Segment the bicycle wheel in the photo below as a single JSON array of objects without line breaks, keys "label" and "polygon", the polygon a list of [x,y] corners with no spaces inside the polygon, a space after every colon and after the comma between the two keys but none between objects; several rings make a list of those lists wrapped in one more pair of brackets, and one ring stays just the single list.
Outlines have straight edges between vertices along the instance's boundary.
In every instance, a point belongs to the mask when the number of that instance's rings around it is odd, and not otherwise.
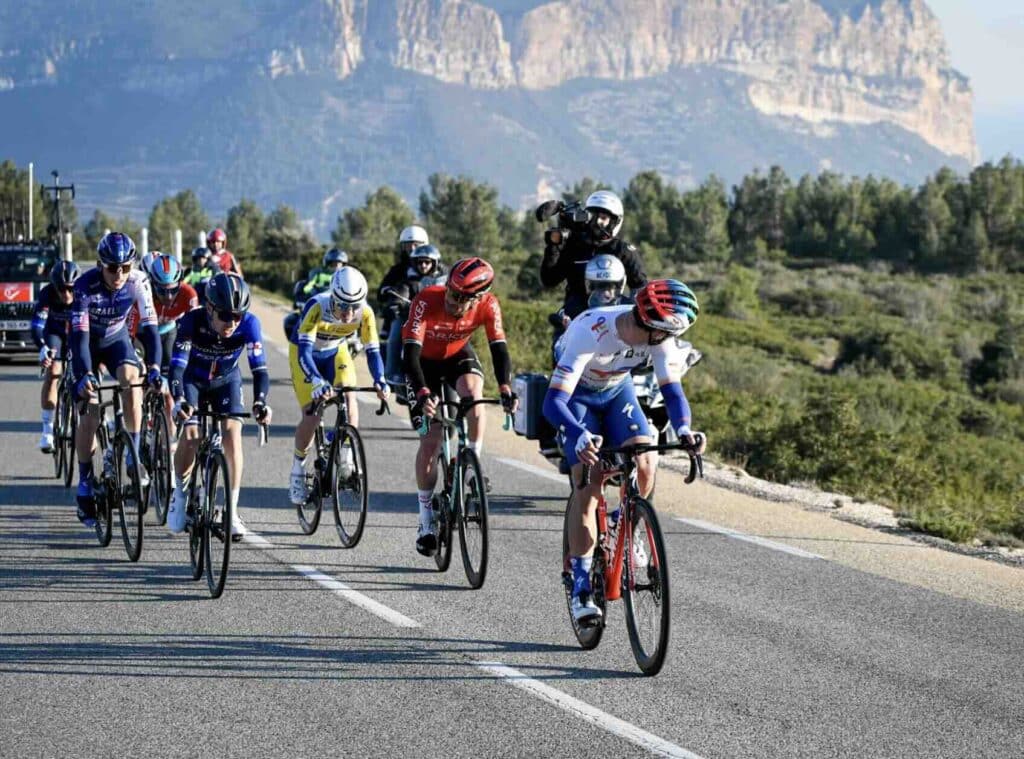
[{"label": "bicycle wheel", "polygon": [[188,489],[188,497],[186,511],[186,523],[189,539],[189,552],[192,580],[196,581],[203,575],[205,564],[205,550],[204,543],[206,531],[205,524],[204,504],[205,500],[202,496],[202,487],[197,481],[201,478],[198,472],[200,467],[198,461],[193,468],[192,479]]},{"label": "bicycle wheel", "polygon": [[305,534],[309,535],[315,533],[320,521],[323,507],[324,489],[322,483],[324,479],[324,468],[327,466],[322,454],[325,449],[324,432],[323,425],[316,427],[314,446],[306,461],[305,472],[307,495],[305,502],[296,506],[297,515],[300,527]]},{"label": "bicycle wheel", "polygon": [[157,407],[152,422],[151,444],[148,459],[150,482],[146,495],[146,502],[154,505],[154,514],[157,524],[162,525],[166,523],[171,493],[171,474],[170,435],[168,423],[162,408]]},{"label": "bicycle wheel", "polygon": [[64,412],[67,418],[64,428],[64,434],[62,438],[62,442],[65,448],[65,459],[64,482],[65,488],[70,488],[73,480],[77,450],[76,449],[76,438],[79,419],[79,414],[75,403],[69,399]]},{"label": "bicycle wheel", "polygon": [[128,432],[120,429],[114,438],[114,493],[113,504],[118,507],[122,535],[127,555],[130,561],[137,562],[141,554],[143,542],[143,526],[144,504],[139,471],[139,454]]},{"label": "bicycle wheel", "polygon": [[434,556],[436,565],[439,571],[447,571],[451,563],[453,532],[454,528],[451,502],[452,496],[450,467],[443,453],[438,456],[437,463],[437,479],[434,490],[433,503],[436,509],[435,513],[437,533],[437,548]]},{"label": "bicycle wheel", "polygon": [[588,625],[580,625],[573,615],[571,602],[573,585],[573,578],[569,560],[569,508],[572,496],[566,504],[563,526],[562,554],[563,560],[563,582],[569,618],[575,637],[583,649],[590,650],[596,648],[602,638],[606,617],[606,605],[603,578],[603,562],[598,559],[599,548],[595,547],[594,567],[591,573],[592,594],[595,604],[603,611],[599,623]]},{"label": "bicycle wheel", "polygon": [[652,506],[643,498],[634,498],[630,506],[630,520],[626,540],[624,563],[624,588],[627,628],[635,660],[643,673],[648,676],[656,675],[663,666],[669,643],[670,623],[670,599],[669,574],[664,540],[656,514]]},{"label": "bicycle wheel", "polygon": [[462,558],[465,572],[471,588],[478,589],[483,585],[486,576],[488,555],[488,506],[485,483],[479,458],[472,449],[466,448],[460,452],[459,474],[461,485],[459,502],[456,509]]},{"label": "bicycle wheel", "polygon": [[63,407],[66,402],[62,396],[58,385],[58,390],[56,398],[56,404],[52,414],[53,429],[52,427],[53,443],[52,452],[54,467],[54,476],[59,479],[63,477],[65,464],[64,449],[62,443],[63,427]]},{"label": "bicycle wheel", "polygon": [[93,480],[94,502],[96,513],[95,531],[99,544],[104,547],[110,544],[112,537],[112,496],[104,471],[104,460],[108,446],[107,433],[104,420],[101,416],[99,429],[97,429],[95,447],[93,454]]},{"label": "bicycle wheel", "polygon": [[367,476],[364,450],[359,431],[346,423],[338,432],[332,446],[332,458],[330,466],[331,479],[333,483],[333,502],[336,530],[344,548],[353,548],[358,544],[364,528],[368,504]]},{"label": "bicycle wheel", "polygon": [[231,525],[234,506],[232,499],[230,485],[230,473],[226,459],[222,451],[213,450],[207,461],[205,475],[205,502],[201,507],[205,515],[204,523],[205,531],[203,540],[208,586],[212,598],[219,598],[223,591],[228,572],[231,543]]}]

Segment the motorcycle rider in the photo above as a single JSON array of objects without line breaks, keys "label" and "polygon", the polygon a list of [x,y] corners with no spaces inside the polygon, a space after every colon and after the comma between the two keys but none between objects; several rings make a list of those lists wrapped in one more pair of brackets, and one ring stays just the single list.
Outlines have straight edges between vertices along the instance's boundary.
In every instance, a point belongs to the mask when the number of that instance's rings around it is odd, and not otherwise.
[{"label": "motorcycle rider", "polygon": [[[585,270],[585,284],[587,296],[587,308],[593,308],[617,305],[623,301],[626,282],[626,272],[621,260],[609,254],[602,253],[596,256],[587,263]],[[564,307],[549,316],[549,323],[558,331],[564,330],[571,320],[566,314]]]},{"label": "motorcycle rider", "polygon": [[325,253],[322,259],[321,266],[312,270],[301,290],[301,294],[307,298],[324,291],[330,287],[334,273],[348,264],[348,253],[334,246]]}]

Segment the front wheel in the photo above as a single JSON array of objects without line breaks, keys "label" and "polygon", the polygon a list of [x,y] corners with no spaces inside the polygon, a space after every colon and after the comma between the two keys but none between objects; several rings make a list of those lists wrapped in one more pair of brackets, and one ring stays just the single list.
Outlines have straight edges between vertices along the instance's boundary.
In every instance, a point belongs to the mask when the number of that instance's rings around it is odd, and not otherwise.
[{"label": "front wheel", "polygon": [[197,464],[192,473],[192,481],[188,488],[188,497],[186,511],[186,520],[189,542],[189,550],[191,573],[191,578],[194,582],[202,576],[205,564],[205,549],[204,544],[206,531],[205,524],[205,508],[204,485],[200,483],[201,477]]},{"label": "front wheel", "polygon": [[450,501],[453,496],[450,480],[449,463],[442,452],[437,458],[436,467],[436,479],[432,504],[435,508],[434,516],[436,520],[437,537],[437,548],[434,556],[436,565],[439,571],[444,572],[449,568],[452,556],[453,524],[452,510]]},{"label": "front wheel", "polygon": [[154,515],[158,524],[165,525],[171,494],[171,476],[170,435],[168,423],[162,408],[155,408],[152,423],[151,449],[149,453],[150,483],[147,492],[147,503],[154,504]]},{"label": "front wheel", "polygon": [[139,471],[139,454],[128,432],[120,429],[116,434],[114,442],[114,500],[119,512],[122,535],[129,560],[135,563],[140,557],[143,544],[143,524],[144,504]]},{"label": "front wheel", "polygon": [[75,443],[78,421],[78,413],[76,404],[67,393],[62,394],[64,399],[60,409],[61,420],[60,424],[61,432],[59,439],[55,438],[55,442],[62,446],[63,450],[62,458],[64,467],[64,488],[70,488],[73,481],[73,475],[75,468],[76,447]]},{"label": "front wheel", "polygon": [[368,506],[368,493],[365,455],[361,437],[357,429],[346,423],[338,431],[332,446],[332,458],[330,466],[331,477],[333,484],[333,503],[336,529],[343,548],[354,548],[358,543],[364,529]]},{"label": "front wheel", "polygon": [[669,642],[670,624],[670,599],[669,574],[664,540],[656,514],[650,503],[641,498],[635,498],[630,506],[629,528],[626,534],[626,544],[623,558],[624,568],[623,576],[627,627],[634,657],[643,674],[650,676],[657,674],[663,666]]},{"label": "front wheel", "polygon": [[104,460],[108,445],[105,423],[101,416],[100,426],[97,430],[93,454],[93,480],[94,504],[96,513],[95,522],[95,531],[99,544],[104,547],[109,545],[112,539],[112,499],[113,499],[104,469]]},{"label": "front wheel", "polygon": [[230,474],[225,456],[222,451],[216,450],[211,453],[206,467],[205,488],[205,503],[200,505],[204,515],[205,532],[203,540],[208,586],[212,598],[219,598],[223,592],[227,576],[230,556],[232,515],[234,507],[230,485]]},{"label": "front wheel", "polygon": [[323,470],[326,465],[326,461],[323,455],[325,448],[323,425],[316,427],[313,450],[307,454],[304,473],[307,493],[304,502],[296,505],[296,509],[299,523],[304,534],[309,535],[315,532],[320,522],[325,488],[323,484],[326,479],[326,474]]},{"label": "front wheel", "polygon": [[577,621],[572,612],[573,575],[570,563],[569,534],[569,518],[572,495],[566,505],[563,523],[562,562],[562,577],[570,623],[576,638],[582,648],[588,650],[596,648],[602,638],[606,616],[606,603],[603,590],[603,576],[602,572],[603,562],[598,561],[597,555],[601,548],[595,547],[594,569],[591,574],[591,585],[594,600],[603,613],[598,624],[582,625]]},{"label": "front wheel", "polygon": [[461,551],[465,572],[471,588],[478,589],[483,585],[486,576],[488,556],[488,506],[485,483],[479,458],[472,449],[466,448],[461,451],[459,470],[460,496],[456,511],[459,530]]}]

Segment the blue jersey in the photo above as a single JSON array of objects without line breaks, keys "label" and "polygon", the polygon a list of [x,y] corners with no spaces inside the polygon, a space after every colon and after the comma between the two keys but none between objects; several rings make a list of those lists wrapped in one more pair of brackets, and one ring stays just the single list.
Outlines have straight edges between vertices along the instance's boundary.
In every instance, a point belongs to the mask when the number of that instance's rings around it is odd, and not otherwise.
[{"label": "blue jersey", "polygon": [[156,315],[149,281],[144,273],[136,269],[131,272],[124,285],[119,290],[112,290],[104,283],[102,270],[98,266],[85,272],[75,282],[71,321],[74,348],[73,355],[76,377],[93,370],[91,352],[93,346],[101,350],[120,341],[131,342],[127,325],[129,314],[133,307],[137,307],[139,315],[139,335],[144,345],[148,363],[159,366],[161,359]]},{"label": "blue jersey", "polygon": [[216,383],[219,379],[227,377],[237,370],[240,357],[243,351],[247,351],[249,365],[253,375],[255,401],[264,402],[269,390],[269,378],[263,346],[260,321],[253,313],[246,313],[233,333],[228,337],[222,337],[213,330],[206,308],[201,308],[185,313],[178,322],[178,328],[171,360],[171,385],[174,396],[181,399],[183,392],[183,380],[205,384]]},{"label": "blue jersey", "polygon": [[56,288],[51,284],[47,284],[40,292],[36,303],[31,326],[33,337],[37,346],[41,348],[44,344],[44,333],[53,333],[66,336],[70,330],[71,316],[73,303],[65,303],[61,301]]}]

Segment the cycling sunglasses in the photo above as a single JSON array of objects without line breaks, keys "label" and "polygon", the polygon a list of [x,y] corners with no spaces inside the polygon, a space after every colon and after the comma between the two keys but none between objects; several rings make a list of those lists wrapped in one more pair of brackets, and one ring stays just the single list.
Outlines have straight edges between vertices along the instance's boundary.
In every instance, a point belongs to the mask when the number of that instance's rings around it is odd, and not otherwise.
[{"label": "cycling sunglasses", "polygon": [[226,311],[217,310],[215,313],[218,319],[226,323],[231,323],[240,322],[244,316],[244,313],[240,313],[231,311]]},{"label": "cycling sunglasses", "polygon": [[133,264],[130,262],[121,265],[115,264],[104,264],[104,268],[107,272],[112,274],[123,273],[128,273],[131,271]]},{"label": "cycling sunglasses", "polygon": [[478,299],[481,295],[477,294],[467,294],[459,293],[451,289],[447,289],[447,297],[454,303],[460,305],[470,303]]},{"label": "cycling sunglasses", "polygon": [[180,286],[176,286],[172,288],[168,288],[155,286],[153,289],[156,295],[161,298],[170,299],[176,296],[180,290]]}]

